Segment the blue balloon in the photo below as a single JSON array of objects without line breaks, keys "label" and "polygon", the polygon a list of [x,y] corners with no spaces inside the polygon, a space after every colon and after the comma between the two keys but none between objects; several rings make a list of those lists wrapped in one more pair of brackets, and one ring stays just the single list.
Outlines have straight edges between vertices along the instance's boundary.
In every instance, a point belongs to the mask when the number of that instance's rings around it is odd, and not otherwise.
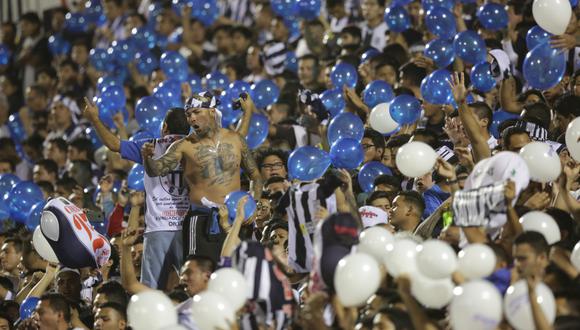
[{"label": "blue balloon", "polygon": [[66,39],[65,40],[61,34],[54,34],[49,37],[48,41],[48,45],[49,49],[53,55],[58,56],[60,56],[65,55],[69,53],[71,49],[71,45]]},{"label": "blue balloon", "polygon": [[131,29],[131,39],[136,48],[140,50],[146,50],[154,48],[156,45],[157,36],[154,31],[154,30],[146,26],[136,28]]},{"label": "blue balloon", "polygon": [[384,15],[383,19],[391,31],[398,32],[403,32],[411,27],[411,20],[409,15],[407,11],[404,7],[397,5],[393,5],[386,9]]},{"label": "blue balloon", "polygon": [[297,15],[298,13],[298,1],[296,0],[272,0],[271,3],[270,1],[272,10],[276,15],[284,17],[292,16],[293,17]]},{"label": "blue balloon", "polygon": [[106,237],[107,235],[107,228],[108,222],[106,219],[103,221],[91,221],[90,223],[91,225],[97,232]]},{"label": "blue balloon", "polygon": [[[9,208],[5,200],[0,196],[0,224],[2,224],[3,221],[10,218]],[[0,229],[2,229],[1,225],[0,227]]]},{"label": "blue balloon", "polygon": [[275,103],[277,101],[280,94],[280,90],[276,84],[271,80],[262,80],[255,84],[251,88],[251,96],[254,102],[255,106],[259,109],[264,109],[268,106]]},{"label": "blue balloon", "polygon": [[362,95],[363,101],[368,107],[372,109],[378,104],[383,103],[390,102],[394,97],[394,93],[391,86],[386,82],[382,80],[376,80],[371,82],[367,85],[363,91]]},{"label": "blue balloon", "polygon": [[24,320],[30,318],[35,311],[37,306],[40,299],[37,297],[30,296],[30,297],[25,298],[21,305],[20,306],[20,319]]},{"label": "blue balloon", "polygon": [[437,6],[438,6],[451,10],[454,8],[455,2],[452,0],[422,0],[422,6],[425,12],[426,12],[432,9]]},{"label": "blue balloon", "polygon": [[327,111],[333,116],[334,116],[343,111],[346,105],[343,95],[343,92],[341,88],[336,88],[324,91],[320,96],[322,103]]},{"label": "blue balloon", "polygon": [[191,17],[196,19],[200,21],[205,27],[211,26],[219,16],[219,12],[218,1],[214,0],[189,0],[188,3],[191,3],[192,9]]},{"label": "blue balloon", "polygon": [[395,121],[401,125],[407,124],[411,124],[415,122],[420,118],[421,114],[421,104],[414,96],[403,94],[398,96],[392,101],[390,105],[389,110],[391,116]]},{"label": "blue balloon", "polygon": [[440,6],[436,6],[427,12],[427,16],[425,18],[425,24],[430,32],[431,32],[438,37],[446,39],[452,38],[457,32],[454,16],[449,9]]},{"label": "blue balloon", "polygon": [[358,176],[358,181],[359,185],[364,192],[371,192],[374,188],[374,181],[377,176],[385,174],[392,175],[391,170],[385,165],[380,162],[376,161],[372,161],[365,164],[360,170]]},{"label": "blue balloon", "polygon": [[222,90],[226,89],[229,83],[229,80],[227,76],[219,71],[215,71],[208,73],[205,77],[206,83],[205,81],[206,89],[212,91],[213,90],[217,89]]},{"label": "blue balloon", "polygon": [[234,191],[228,194],[225,199],[224,202],[228,210],[229,219],[231,224],[233,222],[236,216],[237,205],[240,199],[247,195],[248,199],[244,205],[244,220],[248,219],[253,215],[256,210],[257,205],[255,201],[249,193],[244,191],[238,190],[239,191]]},{"label": "blue balloon", "polygon": [[269,122],[267,117],[261,114],[253,114],[250,121],[250,125],[248,133],[246,137],[247,144],[250,149],[255,149],[264,143],[268,135],[269,129]]},{"label": "blue balloon", "polygon": [[128,40],[114,40],[111,44],[107,51],[108,55],[112,56],[113,61],[121,66],[125,66],[134,59],[136,50],[133,44]]},{"label": "blue balloon", "polygon": [[239,93],[235,94],[229,89],[225,89],[220,95],[220,103],[217,108],[222,112],[222,127],[229,127],[235,123],[241,118],[243,113],[238,109],[233,109],[233,102],[239,97]]},{"label": "blue balloon", "polygon": [[9,47],[4,44],[0,44],[0,65],[6,65],[9,63],[11,55],[11,51],[10,51]]},{"label": "blue balloon", "polygon": [[168,79],[160,83],[153,91],[153,96],[157,97],[160,100],[165,104],[165,109],[176,107],[183,107],[183,102],[181,98],[181,86],[180,82],[172,79]]},{"label": "blue balloon", "polygon": [[203,89],[201,78],[198,75],[191,73],[188,78],[188,82],[191,88],[193,94],[194,93],[198,93],[204,90]]},{"label": "blue balloon", "polygon": [[135,142],[139,141],[150,140],[154,139],[154,137],[152,133],[148,131],[144,130],[139,130],[129,138],[129,141]]},{"label": "blue balloon", "polygon": [[135,118],[141,129],[149,132],[155,135],[155,131],[158,129],[160,124],[164,119],[166,111],[166,107],[162,101],[154,96],[147,96],[140,99],[137,103],[135,109]]},{"label": "blue balloon", "polygon": [[115,109],[119,109],[125,107],[126,103],[126,97],[123,86],[114,85],[112,86],[105,86],[101,91],[100,97],[111,105],[111,108]]},{"label": "blue balloon", "polygon": [[444,69],[439,69],[434,71],[426,77],[422,81],[420,89],[423,99],[428,102],[434,104],[446,104],[450,102],[450,97],[452,97],[452,92],[450,87],[449,82],[451,78],[451,74],[448,70]]},{"label": "blue balloon", "polygon": [[304,181],[311,181],[321,177],[327,170],[331,163],[330,156],[323,150],[310,146],[304,146],[294,150],[290,155],[288,161],[288,168],[291,179],[296,179]]},{"label": "blue balloon", "polygon": [[296,55],[294,51],[288,51],[286,54],[285,64],[285,68],[290,71],[294,73],[298,73],[298,61]]},{"label": "blue balloon", "polygon": [[364,52],[361,56],[361,63],[365,63],[368,61],[381,54],[382,53],[375,48],[369,48],[368,50]]},{"label": "blue balloon", "polygon": [[477,12],[476,16],[483,27],[488,30],[494,31],[503,29],[507,27],[508,23],[508,14],[505,8],[505,5],[490,2],[481,6]]},{"label": "blue balloon", "polygon": [[98,136],[94,127],[87,127],[85,130],[84,134],[87,138],[91,140],[93,148],[93,150],[96,150],[100,148],[103,144],[99,137]]},{"label": "blue balloon", "polygon": [[492,122],[490,126],[490,131],[492,135],[496,138],[500,138],[498,129],[500,124],[504,121],[510,119],[516,119],[520,118],[520,115],[518,114],[507,112],[502,110],[498,110],[493,113]]},{"label": "blue balloon", "polygon": [[186,59],[182,55],[175,51],[168,51],[163,53],[160,60],[160,65],[161,69],[167,77],[170,77],[179,81],[186,81],[188,76],[188,65]]},{"label": "blue balloon", "polygon": [[548,42],[537,46],[528,53],[524,59],[523,68],[523,73],[528,85],[535,89],[546,90],[553,87],[561,81],[564,75],[566,67],[566,60],[565,53],[560,51],[559,49],[552,48]]},{"label": "blue balloon", "polygon": [[349,170],[357,169],[364,159],[364,151],[362,147],[360,142],[354,139],[348,138],[342,138],[337,141],[333,143],[330,150],[330,154],[332,165],[336,168],[343,168]]},{"label": "blue balloon", "polygon": [[540,26],[537,25],[529,29],[526,35],[526,43],[528,50],[532,50],[533,49],[538,45],[544,43],[549,42],[552,35],[552,34],[542,29]]},{"label": "blue balloon", "polygon": [[330,74],[330,78],[334,86],[334,87],[341,88],[346,85],[348,87],[353,88],[357,85],[358,76],[356,68],[352,65],[348,63],[344,62],[340,62],[333,67]]},{"label": "blue balloon", "polygon": [[496,86],[496,81],[493,77],[491,71],[491,67],[490,63],[486,62],[482,62],[475,65],[472,69],[470,75],[470,80],[473,86],[478,90],[482,92],[487,92]]},{"label": "blue balloon", "polygon": [[8,173],[4,173],[6,174],[0,174],[0,199],[4,199],[6,194],[10,192],[13,187],[21,181],[16,175]]},{"label": "blue balloon", "polygon": [[130,170],[127,177],[127,187],[130,189],[138,191],[143,191],[145,190],[144,185],[144,169],[143,165],[139,164],[135,164]]},{"label": "blue balloon", "polygon": [[90,50],[89,57],[89,61],[92,66],[98,71],[109,72],[113,70],[114,66],[112,59],[112,56],[109,55],[106,49],[99,48],[95,48]]},{"label": "blue balloon", "polygon": [[425,56],[432,59],[438,68],[445,68],[452,64],[455,58],[452,42],[444,39],[434,39],[427,44],[424,51]]},{"label": "blue balloon", "polygon": [[83,33],[88,31],[89,23],[83,13],[72,13],[70,12],[65,15],[65,22],[64,27],[65,31],[72,33]]},{"label": "blue balloon", "polygon": [[575,8],[578,4],[578,0],[572,0],[568,1],[570,2],[572,8]]},{"label": "blue balloon", "polygon": [[239,80],[237,80],[229,84],[228,89],[228,90],[232,96],[233,95],[235,99],[239,98],[241,93],[245,93],[244,92],[249,94],[251,91],[251,84],[247,82]]},{"label": "blue balloon", "polygon": [[15,113],[9,116],[7,125],[9,129],[10,135],[13,140],[19,142],[23,141],[27,138],[27,134],[23,125],[22,121],[21,121],[19,113]]},{"label": "blue balloon", "polygon": [[453,44],[453,48],[456,55],[463,60],[469,63],[473,64],[485,61],[487,54],[486,46],[484,41],[479,34],[473,31],[468,30],[459,33],[454,37]]},{"label": "blue balloon", "polygon": [[40,225],[40,221],[43,209],[46,204],[47,203],[43,200],[42,200],[33,205],[29,212],[28,213],[25,225],[29,231],[34,231],[35,228],[39,225]]},{"label": "blue balloon", "polygon": [[297,17],[307,20],[313,20],[317,19],[320,15],[321,5],[321,0],[297,0]]},{"label": "blue balloon", "polygon": [[157,58],[147,50],[145,50],[137,53],[135,57],[135,62],[136,68],[139,73],[143,75],[149,76],[153,71],[159,67],[159,62]]},{"label": "blue balloon", "polygon": [[413,0],[394,0],[391,2],[391,6],[405,6],[413,2]]},{"label": "blue balloon", "polygon": [[148,17],[147,24],[150,29],[155,29],[157,15],[158,17],[164,10],[164,3],[162,2],[152,2],[148,7],[148,13],[146,16]]},{"label": "blue balloon", "polygon": [[330,122],[327,132],[327,136],[329,145],[333,145],[337,141],[344,138],[348,138],[353,139],[356,141],[361,142],[364,134],[364,125],[360,117],[352,113],[348,112],[342,112],[333,118]]},{"label": "blue balloon", "polygon": [[123,86],[123,81],[118,77],[111,75],[106,75],[101,77],[100,77],[97,82],[97,90],[99,93],[105,88],[108,86]]},{"label": "blue balloon", "polygon": [[85,3],[85,9],[84,13],[87,21],[91,24],[93,24],[98,27],[106,23],[107,19],[103,11],[103,9],[99,0],[90,0]]},{"label": "blue balloon", "polygon": [[5,197],[8,203],[10,210],[10,217],[16,221],[21,223],[25,223],[28,213],[33,205],[43,200],[44,198],[42,191],[36,184],[30,181],[24,181],[16,184]]}]

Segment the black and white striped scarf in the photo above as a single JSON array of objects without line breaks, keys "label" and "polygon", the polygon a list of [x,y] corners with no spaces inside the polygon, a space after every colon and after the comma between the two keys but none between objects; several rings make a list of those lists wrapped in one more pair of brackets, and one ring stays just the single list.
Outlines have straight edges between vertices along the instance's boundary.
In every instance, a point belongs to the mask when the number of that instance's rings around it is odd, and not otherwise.
[{"label": "black and white striped scarf", "polygon": [[515,125],[515,127],[519,127],[525,129],[528,133],[531,139],[535,141],[545,142],[548,138],[548,131],[544,128],[537,124],[531,122],[521,121],[517,121]]}]

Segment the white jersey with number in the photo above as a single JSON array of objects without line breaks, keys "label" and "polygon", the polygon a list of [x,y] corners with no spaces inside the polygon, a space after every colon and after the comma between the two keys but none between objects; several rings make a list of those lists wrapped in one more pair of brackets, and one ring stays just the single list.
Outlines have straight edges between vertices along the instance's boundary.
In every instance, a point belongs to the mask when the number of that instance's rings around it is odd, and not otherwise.
[{"label": "white jersey with number", "polygon": [[[151,177],[145,173],[144,178],[144,183],[146,194],[146,203],[147,211],[145,214],[146,232],[165,231],[174,231],[181,230],[183,219],[190,207],[188,186],[183,175],[183,169],[180,163],[172,172],[165,176]],[[154,155],[155,159],[161,157],[166,151],[172,143],[182,138],[184,136],[176,135],[171,135],[156,139],[153,142],[155,146]]]}]

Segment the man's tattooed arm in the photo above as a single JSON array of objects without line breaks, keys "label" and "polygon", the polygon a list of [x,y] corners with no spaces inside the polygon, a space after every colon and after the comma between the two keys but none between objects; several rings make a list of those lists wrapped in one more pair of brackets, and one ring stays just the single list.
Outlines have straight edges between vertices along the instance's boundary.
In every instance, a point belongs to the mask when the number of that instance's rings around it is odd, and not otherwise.
[{"label": "man's tattooed arm", "polygon": [[145,171],[150,177],[164,176],[173,171],[179,165],[182,158],[182,152],[180,147],[185,140],[180,140],[173,143],[167,150],[164,155],[157,159],[152,159],[152,151],[147,155],[145,149],[150,147],[143,145],[143,151],[144,155],[143,160]]},{"label": "man's tattooed arm", "polygon": [[253,198],[258,200],[261,196],[263,187],[263,183],[262,178],[254,158],[249,149],[244,138],[240,136],[241,146],[241,166],[245,173],[247,173],[251,180],[250,189],[253,193]]}]

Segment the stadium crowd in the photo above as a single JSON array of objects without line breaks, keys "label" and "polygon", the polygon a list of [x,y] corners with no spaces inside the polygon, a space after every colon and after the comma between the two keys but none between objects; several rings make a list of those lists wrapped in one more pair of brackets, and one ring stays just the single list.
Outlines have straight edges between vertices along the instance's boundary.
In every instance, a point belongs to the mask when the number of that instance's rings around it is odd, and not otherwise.
[{"label": "stadium crowd", "polygon": [[411,329],[580,329],[580,28],[577,1],[547,0],[344,0],[76,0],[41,13],[28,12],[0,24],[0,324],[1,329]]}]

